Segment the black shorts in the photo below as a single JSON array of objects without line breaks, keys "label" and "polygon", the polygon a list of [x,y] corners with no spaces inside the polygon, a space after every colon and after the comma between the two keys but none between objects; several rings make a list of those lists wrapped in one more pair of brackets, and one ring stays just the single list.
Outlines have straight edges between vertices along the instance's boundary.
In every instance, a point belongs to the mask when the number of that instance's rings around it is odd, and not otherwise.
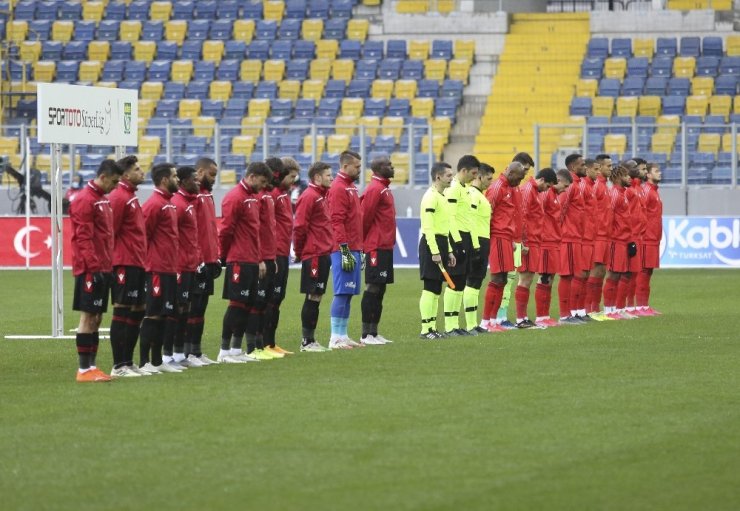
[{"label": "black shorts", "polygon": [[390,284],[394,282],[393,254],[393,250],[383,249],[371,251],[365,254],[365,280],[366,284]]},{"label": "black shorts", "polygon": [[469,232],[460,231],[460,234],[465,252],[465,256],[461,258],[456,255],[456,265],[448,269],[448,274],[456,276],[466,275],[470,272],[472,265],[472,254],[473,248],[471,236]]},{"label": "black shorts", "polygon": [[265,260],[266,272],[264,278],[258,279],[257,288],[257,292],[255,300],[256,304],[264,305],[271,299],[274,288],[274,280],[276,271],[275,262],[274,260]]},{"label": "black shorts", "polygon": [[281,303],[284,299],[286,295],[289,272],[289,256],[277,256],[276,261],[277,267],[277,271],[274,277],[273,284],[273,293],[271,299],[271,303]]},{"label": "black shorts", "polygon": [[467,276],[472,279],[479,280],[485,279],[487,273],[488,261],[488,257],[490,249],[490,239],[479,237],[480,251],[481,256],[479,263],[474,263],[470,257],[470,270]]},{"label": "black shorts", "polygon": [[177,274],[177,298],[178,304],[183,305],[189,304],[191,300],[191,296],[196,283],[195,272],[183,272]]},{"label": "black shorts", "polygon": [[175,316],[177,312],[177,305],[178,292],[177,275],[173,273],[148,272],[146,276],[146,316],[154,317],[157,316]]},{"label": "black shorts", "polygon": [[[434,280],[443,281],[444,279],[438,266],[432,260],[432,254],[426,241],[426,237],[423,235],[419,242],[420,280]],[[435,235],[437,246],[439,247],[440,253],[444,267],[447,268],[449,250],[447,237],[443,235]]]},{"label": "black shorts", "polygon": [[222,297],[227,300],[240,302],[249,305],[253,305],[257,292],[257,285],[259,273],[258,263],[244,263],[232,262],[227,264],[225,271],[223,292]]},{"label": "black shorts", "polygon": [[107,312],[108,296],[111,278],[111,274],[107,272],[102,274],[103,278],[101,282],[94,282],[93,273],[84,273],[75,277],[75,285],[73,303],[73,310],[95,314],[101,314]]},{"label": "black shorts", "polygon": [[331,259],[329,254],[306,259],[302,262],[300,292],[303,294],[322,295],[326,292],[328,279],[331,267]]},{"label": "black shorts", "polygon": [[209,296],[214,294],[214,282],[217,274],[220,274],[221,268],[217,263],[207,263],[204,272],[199,275],[196,274],[193,287],[192,286],[191,293],[196,294],[204,294]]},{"label": "black shorts", "polygon": [[113,304],[132,306],[143,305],[145,302],[145,291],[146,275],[144,268],[132,266],[117,266],[113,269],[111,289],[111,300]]}]

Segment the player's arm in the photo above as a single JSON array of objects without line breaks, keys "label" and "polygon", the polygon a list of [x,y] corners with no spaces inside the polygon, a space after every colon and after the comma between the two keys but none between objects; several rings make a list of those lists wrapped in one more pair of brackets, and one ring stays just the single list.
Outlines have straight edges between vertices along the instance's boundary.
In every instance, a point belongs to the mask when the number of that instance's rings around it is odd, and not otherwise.
[{"label": "player's arm", "polygon": [[379,190],[374,187],[369,187],[361,199],[361,205],[363,229],[363,238],[365,240],[375,219],[376,214],[381,195]]},{"label": "player's arm", "polygon": [[75,236],[77,243],[77,248],[85,265],[85,271],[90,272],[99,271],[100,266],[99,261],[93,240],[94,234],[94,205],[86,202],[80,204],[75,209]]},{"label": "player's arm", "polygon": [[528,239],[528,212],[530,207],[533,207],[532,201],[536,199],[533,193],[527,193],[521,195],[521,207],[515,214],[521,215],[522,223],[522,240],[521,244],[523,249],[525,249],[529,246]]},{"label": "player's arm", "polygon": [[121,226],[123,222],[123,218],[125,207],[125,201],[116,194],[114,195],[109,195],[109,201],[113,214],[113,230],[114,236],[118,233]]},{"label": "player's arm", "polygon": [[339,245],[348,244],[349,240],[345,227],[345,221],[349,213],[349,201],[345,191],[334,188],[328,192],[332,195],[329,202],[330,216],[330,220],[334,242]]},{"label": "player's arm", "polygon": [[420,212],[421,230],[425,237],[428,246],[432,255],[438,255],[440,251],[436,241],[435,216],[439,205],[434,194],[425,194],[422,200],[420,208]]},{"label": "player's arm", "polygon": [[295,220],[293,228],[293,238],[294,252],[299,262],[301,259],[307,236],[308,221],[312,209],[313,203],[312,201],[304,200],[299,200],[297,204],[295,215]]},{"label": "player's arm", "polygon": [[460,193],[462,186],[451,186],[443,191],[449,206],[448,210],[450,214],[449,217],[449,234],[452,242],[456,244],[461,242],[462,240],[459,232],[457,220],[458,208],[458,204],[461,198]]},{"label": "player's arm", "polygon": [[232,243],[236,222],[235,205],[229,200],[225,200],[222,205],[222,218],[221,227],[218,231],[219,251],[219,259],[225,261]]},{"label": "player's arm", "polygon": [[471,191],[473,187],[469,186],[463,190],[463,193],[467,194],[468,204],[470,205],[470,209],[469,213],[472,220],[470,232],[471,236],[472,246],[475,251],[480,250],[480,243],[474,226],[475,222],[475,218],[478,213],[478,194],[474,195]]}]

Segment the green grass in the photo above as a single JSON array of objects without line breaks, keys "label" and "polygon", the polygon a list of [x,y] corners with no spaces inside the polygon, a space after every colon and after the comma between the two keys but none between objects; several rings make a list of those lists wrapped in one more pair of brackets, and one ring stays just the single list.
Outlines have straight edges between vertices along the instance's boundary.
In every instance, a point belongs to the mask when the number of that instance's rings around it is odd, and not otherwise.
[{"label": "green grass", "polygon": [[[74,383],[76,357],[72,341],[0,341],[0,492],[3,510],[199,509],[320,510],[562,509],[707,510],[737,509],[740,498],[740,351],[737,304],[740,273],[731,271],[659,271],[653,282],[654,306],[665,313],[661,317],[425,343],[417,339],[419,283],[413,270],[401,271],[387,294],[382,330],[394,345],[323,354],[298,354],[288,360],[190,370],[185,374],[89,385]],[[50,329],[48,272],[0,272],[3,333],[47,333]],[[301,301],[294,272],[279,331],[283,346],[297,348]],[[206,351],[215,358],[224,304],[215,298],[207,316]],[[66,329],[77,325],[71,309],[72,278],[66,277]],[[329,300],[322,305],[321,340],[327,340]],[[350,334],[359,334],[359,300],[354,301]],[[103,342],[99,361],[104,370],[110,368],[110,348]]]}]

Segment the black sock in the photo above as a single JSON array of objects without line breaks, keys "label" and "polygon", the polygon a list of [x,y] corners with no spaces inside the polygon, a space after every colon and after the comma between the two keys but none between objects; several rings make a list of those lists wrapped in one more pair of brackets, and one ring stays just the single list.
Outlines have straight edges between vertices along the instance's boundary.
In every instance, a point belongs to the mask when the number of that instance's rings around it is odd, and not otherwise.
[{"label": "black sock", "polygon": [[113,367],[117,369],[125,365],[126,361],[126,337],[128,322],[128,315],[129,309],[124,307],[114,307],[109,336],[111,345],[113,360]]},{"label": "black sock", "polygon": [[319,307],[320,303],[306,298],[303,305],[301,313],[302,327],[302,337],[305,339],[314,340],[315,330],[317,325],[319,314]]},{"label": "black sock", "polygon": [[246,320],[246,326],[245,330],[246,334],[247,349],[247,353],[251,353],[253,351],[258,348],[257,341],[257,333],[259,325],[259,318],[257,313],[253,310],[254,311],[250,312]]},{"label": "black sock", "polygon": [[238,313],[242,312],[241,310],[231,305],[229,305],[224,316],[222,324],[221,349],[224,350],[229,350],[232,337],[234,331],[234,322]]},{"label": "black sock", "polygon": [[126,334],[126,352],[125,361],[126,365],[133,365],[135,348],[136,346],[140,331],[141,325],[145,312],[144,310],[129,310]]},{"label": "black sock", "polygon": [[362,339],[369,335],[373,335],[372,328],[372,324],[376,322],[376,316],[378,308],[378,294],[366,290],[363,295],[361,303],[362,321]]},{"label": "black sock", "polygon": [[156,366],[162,365],[162,350],[165,319],[144,318],[141,329],[140,358],[140,364],[144,365],[149,362]]},{"label": "black sock", "polygon": [[192,318],[188,325],[188,330],[187,334],[188,342],[190,345],[190,351],[194,356],[199,357],[202,355],[201,340],[204,328],[203,317],[199,318]]},{"label": "black sock", "polygon": [[272,303],[268,303],[264,311],[262,332],[265,344],[268,346],[275,347],[275,333],[277,326],[277,319],[279,315],[279,309],[277,309],[277,305]]},{"label": "black sock", "polygon": [[79,369],[88,369],[91,365],[91,352],[94,340],[94,335],[91,333],[76,333],[76,344],[79,362]]},{"label": "black sock", "polygon": [[178,325],[177,316],[169,316],[164,319],[163,346],[163,354],[169,356],[173,356],[174,343]]},{"label": "black sock", "polygon": [[93,348],[91,351],[91,358],[90,362],[91,366],[96,366],[96,358],[99,346],[99,345],[100,340],[99,331],[97,331],[92,334],[93,336]]},{"label": "black sock", "polygon": [[177,319],[177,325],[176,332],[174,340],[174,353],[184,353],[187,357],[186,342],[187,325],[188,317],[187,312],[181,312]]}]

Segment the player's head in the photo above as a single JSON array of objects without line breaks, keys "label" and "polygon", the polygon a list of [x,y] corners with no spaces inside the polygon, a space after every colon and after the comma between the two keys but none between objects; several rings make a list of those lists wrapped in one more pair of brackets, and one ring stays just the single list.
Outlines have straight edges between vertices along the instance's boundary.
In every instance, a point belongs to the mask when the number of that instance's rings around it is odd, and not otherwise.
[{"label": "player's head", "polygon": [[509,164],[504,172],[510,186],[515,187],[519,185],[523,179],[526,174],[525,166],[522,163],[513,161]]},{"label": "player's head", "polygon": [[269,183],[268,184],[268,188],[272,188],[274,186],[278,186],[282,179],[281,177],[284,172],[284,165],[281,158],[275,157],[270,157],[265,160],[265,164],[269,167],[272,175]]},{"label": "player's head", "polygon": [[614,165],[612,171],[610,178],[611,182],[615,185],[622,186],[629,184],[630,179],[629,168],[624,164],[628,162],[623,162]]},{"label": "player's head", "polygon": [[595,159],[589,159],[584,159],[584,165],[586,176],[593,180],[595,180],[598,174],[600,166],[596,163]]},{"label": "player's head", "polygon": [[565,191],[572,183],[572,177],[569,170],[565,169],[561,169],[556,172],[557,182],[555,185],[551,186],[555,192],[559,194]]},{"label": "player's head", "polygon": [[253,188],[257,193],[264,189],[268,185],[272,178],[272,173],[268,165],[263,162],[255,161],[248,165],[245,177],[247,184]]},{"label": "player's head", "polygon": [[525,174],[528,173],[531,168],[534,167],[534,161],[529,153],[523,152],[518,152],[514,157],[511,162],[517,162],[522,164],[525,170]]},{"label": "player's head", "polygon": [[331,166],[324,162],[319,161],[314,163],[309,167],[308,174],[308,178],[310,183],[316,186],[327,188],[331,185],[332,179],[332,175]]},{"label": "player's head", "polygon": [[117,185],[123,174],[123,170],[117,163],[117,162],[111,159],[106,159],[100,163],[96,173],[95,183],[107,194],[113,190]]},{"label": "player's head", "polygon": [[152,181],[155,187],[163,191],[167,191],[171,193],[176,193],[178,186],[178,182],[176,172],[176,168],[174,164],[166,162],[162,162],[152,167],[151,172]]},{"label": "player's head", "polygon": [[477,175],[479,170],[480,164],[479,160],[474,155],[464,155],[459,160],[457,166],[457,175],[458,179],[462,184],[466,184],[473,180]]},{"label": "player's head", "polygon": [[201,187],[209,191],[211,191],[217,175],[218,167],[215,161],[209,158],[204,157],[198,159],[195,166],[196,172],[196,177]]},{"label": "player's head", "polygon": [[339,160],[340,166],[340,171],[353,179],[357,179],[360,173],[361,167],[361,158],[359,154],[353,151],[348,151],[341,152]]},{"label": "player's head", "polygon": [[565,162],[567,169],[575,174],[580,177],[585,177],[586,175],[584,161],[582,155],[577,153],[575,153],[566,157]]},{"label": "player's head", "polygon": [[281,158],[284,167],[284,171],[281,176],[280,182],[275,185],[283,190],[289,190],[296,181],[300,171],[300,167],[298,163],[294,158],[287,156]]},{"label": "player's head", "polygon": [[135,186],[141,184],[144,180],[144,173],[139,164],[137,156],[133,155],[129,155],[117,161],[117,164],[123,169],[122,179],[124,179]]},{"label": "player's head", "polygon": [[633,159],[636,163],[638,168],[639,175],[638,178],[644,181],[646,180],[647,170],[647,162],[644,158],[637,157]]},{"label": "player's head", "polygon": [[602,176],[607,179],[610,177],[612,170],[612,160],[610,155],[606,154],[600,154],[595,157],[596,162],[599,167],[599,171]]},{"label": "player's head", "polygon": [[453,175],[452,167],[447,162],[437,162],[432,167],[431,174],[431,178],[436,188],[441,191],[450,186]]},{"label": "player's head", "polygon": [[660,167],[657,163],[647,163],[647,172],[646,177],[648,182],[656,185],[660,183],[662,179],[662,173]]},{"label": "player's head", "polygon": [[493,180],[495,169],[491,165],[481,162],[480,164],[477,178],[473,182],[479,190],[484,190],[488,188]]},{"label": "player's head", "polygon": [[373,173],[378,176],[386,179],[390,179],[394,177],[395,171],[391,161],[387,156],[380,156],[375,158],[371,162],[370,167]]},{"label": "player's head", "polygon": [[191,194],[197,193],[199,189],[199,184],[198,182],[195,168],[190,166],[182,166],[177,169],[177,177],[179,181],[179,186],[185,191]]},{"label": "player's head", "polygon": [[547,167],[540,170],[536,175],[535,179],[537,183],[537,188],[540,192],[548,190],[551,187],[557,184],[557,176],[555,172],[552,168]]},{"label": "player's head", "polygon": [[637,162],[633,159],[622,161],[620,165],[624,167],[627,171],[630,178],[635,179],[640,179],[640,170]]}]

